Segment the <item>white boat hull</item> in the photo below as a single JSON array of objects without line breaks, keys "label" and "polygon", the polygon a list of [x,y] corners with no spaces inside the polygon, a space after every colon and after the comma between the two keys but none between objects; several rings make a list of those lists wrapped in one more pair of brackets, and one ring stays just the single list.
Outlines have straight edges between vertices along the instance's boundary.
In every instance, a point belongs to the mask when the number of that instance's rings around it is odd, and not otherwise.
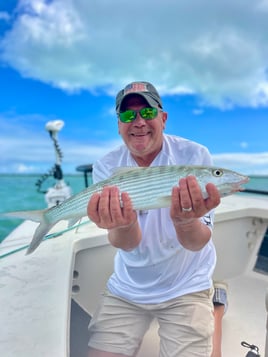
[{"label": "white boat hull", "polygon": [[[115,249],[109,245],[105,230],[98,229],[94,224],[90,223],[80,227],[77,231],[71,231],[54,239],[44,241],[33,254],[25,256],[25,250],[6,256],[0,260],[0,301],[1,305],[0,316],[1,325],[0,344],[0,355],[7,357],[33,357],[37,356],[48,357],[75,357],[87,349],[87,321],[95,308],[106,281],[112,270]],[[261,356],[268,357],[268,351],[265,352],[267,312],[265,306],[266,291],[268,284],[268,275],[254,270],[258,254],[268,223],[268,196],[246,195],[237,194],[223,199],[221,206],[217,209],[215,227],[213,238],[217,249],[218,260],[214,279],[224,279],[229,285],[228,296],[229,306],[223,321],[223,357],[244,357],[248,351],[240,345],[242,340],[259,346]],[[1,256],[29,242],[36,224],[28,221],[23,223],[13,234],[1,244]],[[146,335],[138,357],[158,357],[159,339],[157,333],[157,325],[154,323]],[[67,226],[62,222],[55,227],[54,231],[61,230]],[[72,338],[70,343],[70,330]]]}]

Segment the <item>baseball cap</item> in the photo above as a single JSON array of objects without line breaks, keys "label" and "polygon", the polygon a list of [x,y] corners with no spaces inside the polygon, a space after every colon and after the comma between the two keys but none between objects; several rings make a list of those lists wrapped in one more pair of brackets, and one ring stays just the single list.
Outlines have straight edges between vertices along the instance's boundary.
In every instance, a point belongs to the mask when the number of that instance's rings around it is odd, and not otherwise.
[{"label": "baseball cap", "polygon": [[139,82],[133,82],[129,84],[123,89],[119,91],[116,97],[116,112],[118,113],[120,112],[123,100],[128,96],[132,94],[137,94],[143,97],[151,107],[160,107],[162,110],[162,102],[160,97],[157,91],[153,85],[151,83],[142,81],[137,81]]}]

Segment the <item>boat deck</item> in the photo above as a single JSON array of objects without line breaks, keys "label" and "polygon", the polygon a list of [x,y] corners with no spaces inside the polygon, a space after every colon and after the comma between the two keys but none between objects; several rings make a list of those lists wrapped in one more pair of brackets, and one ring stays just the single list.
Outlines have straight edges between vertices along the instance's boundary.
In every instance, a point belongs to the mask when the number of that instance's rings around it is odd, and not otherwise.
[{"label": "boat deck", "polygon": [[[108,244],[105,230],[100,230],[93,224],[84,225],[76,231],[70,231],[54,239],[44,241],[33,254],[25,256],[25,249],[12,254],[7,253],[28,244],[36,224],[26,221],[6,240],[0,246],[0,272],[1,276],[0,291],[0,320],[3,327],[0,336],[0,355],[7,357],[33,357],[37,356],[48,357],[77,357],[75,348],[79,346],[86,351],[87,331],[81,336],[79,326],[85,326],[96,305],[100,294],[111,271],[114,249]],[[254,270],[258,254],[268,223],[268,198],[240,196],[234,195],[224,199],[222,204],[216,213],[215,234],[214,239],[218,255],[218,262],[215,274],[216,279],[224,279],[229,285],[228,297],[229,306],[223,321],[223,357],[245,357],[248,351],[240,345],[242,340],[259,347],[261,356],[268,357],[268,351],[265,353],[266,320],[267,316],[265,301],[268,279],[267,275]],[[148,331],[138,357],[157,357],[158,351],[157,328],[156,324]],[[69,341],[70,329],[75,322],[79,336],[73,335],[71,348]],[[63,230],[67,225],[61,221],[52,231]],[[73,299],[73,313],[80,309],[80,313],[70,314]]]},{"label": "boat deck", "polygon": [[[245,341],[251,344],[257,345],[262,356],[264,356],[265,346],[266,325],[265,302],[265,294],[268,284],[268,280],[266,276],[265,279],[256,273],[251,276],[239,276],[233,279],[227,281],[229,287],[228,296],[229,305],[223,321],[222,357],[229,357],[233,356],[238,357],[245,357],[249,350],[241,346],[241,342]],[[157,335],[157,325],[155,322],[152,329],[148,333],[145,339],[141,350],[138,357],[158,357],[159,343],[159,339]],[[250,295],[249,293],[250,286]]]}]

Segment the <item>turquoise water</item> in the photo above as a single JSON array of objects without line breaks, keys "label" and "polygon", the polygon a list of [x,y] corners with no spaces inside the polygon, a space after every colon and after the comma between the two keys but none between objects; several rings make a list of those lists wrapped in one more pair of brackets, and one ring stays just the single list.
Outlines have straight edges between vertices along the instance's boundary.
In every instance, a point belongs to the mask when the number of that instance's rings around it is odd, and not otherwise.
[{"label": "turquoise water", "polygon": [[[36,182],[40,177],[40,175],[0,175],[0,213],[3,212],[19,210],[29,210],[42,209],[46,208],[46,204],[44,194],[37,192]],[[17,219],[4,218],[0,217],[0,242],[23,220]],[[65,175],[64,179],[65,183],[71,187],[73,194],[79,192],[85,188],[84,179],[83,174],[79,175]],[[53,178],[49,178],[42,187],[44,191],[55,184],[55,180]],[[89,178],[89,182],[91,182],[91,178]]]},{"label": "turquoise water", "polygon": [[[37,188],[35,184],[40,177],[40,175],[0,175],[0,199],[1,201],[0,212],[4,212],[18,210],[33,210],[46,208],[46,204],[44,198],[44,194],[37,192]],[[5,218],[0,218],[0,242],[23,220]],[[85,188],[83,175],[65,175],[64,179],[66,183],[70,185],[74,194]],[[268,191],[268,176],[252,176],[250,181],[245,187],[252,189],[257,189],[265,191]],[[43,188],[45,189],[51,186],[55,183],[54,179],[50,178],[45,183]]]}]

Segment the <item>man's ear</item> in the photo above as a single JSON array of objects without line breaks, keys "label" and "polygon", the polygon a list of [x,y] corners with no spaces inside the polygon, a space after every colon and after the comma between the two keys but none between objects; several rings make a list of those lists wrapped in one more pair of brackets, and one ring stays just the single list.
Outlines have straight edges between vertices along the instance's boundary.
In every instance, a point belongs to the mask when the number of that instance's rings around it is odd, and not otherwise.
[{"label": "man's ear", "polygon": [[162,112],[162,117],[163,127],[163,131],[165,129],[166,125],[166,123],[168,116],[167,112]]}]

